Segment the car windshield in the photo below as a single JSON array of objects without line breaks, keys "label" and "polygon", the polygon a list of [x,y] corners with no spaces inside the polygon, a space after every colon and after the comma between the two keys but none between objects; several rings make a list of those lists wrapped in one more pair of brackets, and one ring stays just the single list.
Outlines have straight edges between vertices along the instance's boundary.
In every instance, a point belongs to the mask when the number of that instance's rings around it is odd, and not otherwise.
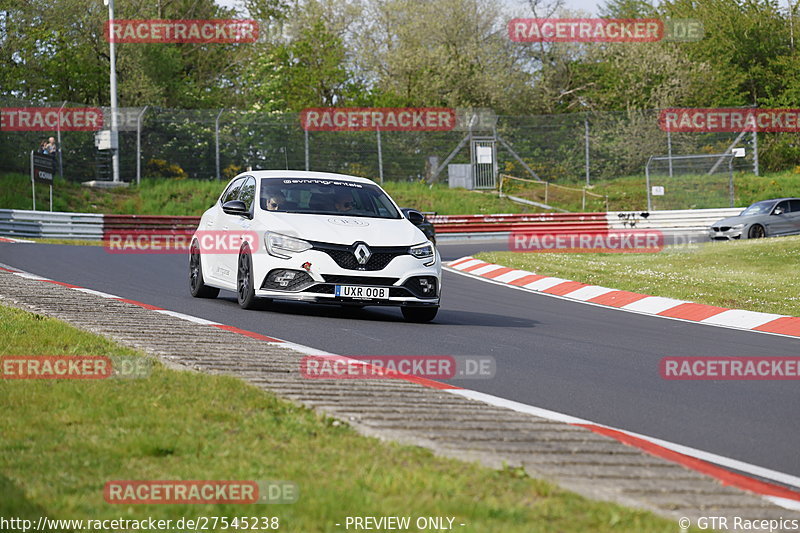
[{"label": "car windshield", "polygon": [[775,201],[762,201],[753,204],[744,210],[739,216],[749,216],[765,214],[769,214],[772,208],[775,204]]},{"label": "car windshield", "polygon": [[313,214],[395,219],[402,218],[400,214],[384,191],[372,184],[324,178],[262,178],[261,183],[260,206],[262,210],[280,212]]}]

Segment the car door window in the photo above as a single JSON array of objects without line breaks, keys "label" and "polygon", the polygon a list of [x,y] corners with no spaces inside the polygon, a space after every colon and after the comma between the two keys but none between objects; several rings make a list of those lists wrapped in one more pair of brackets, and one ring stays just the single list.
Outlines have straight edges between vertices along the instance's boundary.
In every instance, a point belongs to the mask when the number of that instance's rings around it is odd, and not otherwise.
[{"label": "car door window", "polygon": [[794,200],[790,200],[789,202],[790,212],[794,215],[800,215],[800,199],[796,199]]},{"label": "car door window", "polygon": [[244,203],[248,210],[250,210],[252,206],[255,195],[256,182],[253,177],[248,177],[242,186],[239,194],[238,199]]},{"label": "car door window", "polygon": [[230,201],[237,199],[240,190],[245,178],[239,178],[233,182],[223,194],[221,198],[221,203],[224,204]]},{"label": "car door window", "polygon": [[789,212],[789,201],[781,201],[783,202],[779,202],[773,211],[774,214],[779,214],[777,213],[785,214]]}]

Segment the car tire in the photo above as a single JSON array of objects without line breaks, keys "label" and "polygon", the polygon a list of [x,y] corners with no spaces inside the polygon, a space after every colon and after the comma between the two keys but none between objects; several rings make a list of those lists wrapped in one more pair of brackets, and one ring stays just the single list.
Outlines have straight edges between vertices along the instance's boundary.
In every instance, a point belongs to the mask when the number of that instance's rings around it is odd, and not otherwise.
[{"label": "car tire", "polygon": [[255,295],[253,279],[253,274],[252,255],[248,246],[244,246],[240,252],[237,267],[237,299],[239,306],[243,309],[254,309],[257,299]]},{"label": "car tire", "polygon": [[193,241],[190,249],[189,268],[190,290],[191,295],[196,298],[215,298],[218,296],[220,289],[208,286],[204,282],[202,271],[200,251],[197,241]]},{"label": "car tire", "polygon": [[766,235],[765,229],[761,224],[752,225],[748,231],[748,239],[764,238]]},{"label": "car tire", "polygon": [[432,321],[438,313],[439,307],[401,307],[402,313],[407,322],[423,323]]}]

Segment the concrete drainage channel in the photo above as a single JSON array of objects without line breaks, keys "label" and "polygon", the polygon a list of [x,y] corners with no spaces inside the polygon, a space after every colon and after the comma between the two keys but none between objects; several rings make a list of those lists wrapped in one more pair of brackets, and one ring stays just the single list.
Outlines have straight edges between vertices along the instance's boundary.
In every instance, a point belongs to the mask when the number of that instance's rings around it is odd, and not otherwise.
[{"label": "concrete drainage channel", "polygon": [[236,376],[262,389],[344,421],[364,435],[425,447],[440,455],[478,462],[491,467],[522,466],[533,477],[546,479],[585,496],[650,510],[673,519],[715,516],[739,517],[746,519],[800,519],[800,514],[774,505],[757,495],[723,485],[714,479],[577,426],[554,421],[487,404],[403,380],[308,380],[300,374],[300,359],[314,351],[268,338],[256,338],[181,318],[117,300],[0,270],[0,303],[50,316],[158,357],[168,366]]}]

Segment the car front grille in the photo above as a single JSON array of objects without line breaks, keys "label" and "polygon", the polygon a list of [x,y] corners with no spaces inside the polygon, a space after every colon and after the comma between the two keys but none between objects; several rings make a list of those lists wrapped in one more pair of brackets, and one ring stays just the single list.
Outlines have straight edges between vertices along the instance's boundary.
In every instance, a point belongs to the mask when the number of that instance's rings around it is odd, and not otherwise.
[{"label": "car front grille", "polygon": [[409,255],[408,247],[369,247],[371,255],[365,264],[360,264],[357,259],[355,253],[356,247],[358,243],[350,246],[313,242],[313,249],[321,251],[329,255],[336,263],[340,267],[347,270],[376,271],[386,268],[393,259],[402,255]]},{"label": "car front grille", "polygon": [[398,278],[380,277],[358,276],[335,275],[323,274],[323,277],[327,283],[359,285],[382,286],[393,286],[398,280]]},{"label": "car front grille", "polygon": [[716,232],[725,232],[730,230],[732,228],[728,226],[723,226],[719,227],[715,226],[711,228]]}]

